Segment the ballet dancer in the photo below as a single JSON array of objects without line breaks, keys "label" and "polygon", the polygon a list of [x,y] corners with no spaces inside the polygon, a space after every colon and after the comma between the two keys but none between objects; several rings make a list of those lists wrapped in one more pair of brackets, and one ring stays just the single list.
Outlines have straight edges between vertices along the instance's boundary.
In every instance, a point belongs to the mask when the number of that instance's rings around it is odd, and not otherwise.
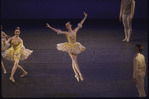
[{"label": "ballet dancer", "polygon": [[[9,45],[10,47],[10,43],[6,43],[7,39],[5,38],[9,38],[9,36],[5,34],[6,33],[2,31],[2,24],[1,27],[1,54],[4,53],[5,50],[8,49]],[[4,66],[4,64],[1,58],[1,64],[3,71],[4,74],[8,73],[7,72]]]},{"label": "ballet dancer", "polygon": [[72,67],[74,71],[75,75],[75,77],[79,83],[79,79],[80,77],[81,81],[83,81],[83,77],[80,71],[77,61],[77,55],[85,50],[86,48],[78,42],[76,42],[76,36],[77,32],[81,27],[82,29],[82,24],[83,24],[87,17],[87,15],[84,11],[84,16],[85,16],[81,22],[79,24],[78,22],[78,27],[76,27],[73,31],[71,27],[73,26],[69,23],[71,22],[67,22],[65,25],[66,25],[66,29],[68,29],[68,31],[63,31],[56,29],[52,27],[47,23],[46,22],[47,27],[51,29],[56,32],[58,33],[56,34],[62,34],[66,35],[68,42],[62,43],[57,44],[57,49],[60,51],[68,52],[69,55],[72,60]]},{"label": "ballet dancer", "polygon": [[142,53],[143,48],[144,49],[142,45],[138,44],[134,47],[134,52],[136,53],[134,58],[133,61],[133,82],[137,88],[139,95],[139,97],[145,97],[146,95],[144,88],[144,80],[146,73],[146,67],[145,58],[143,54]]},{"label": "ballet dancer", "polygon": [[11,75],[9,79],[13,82],[15,82],[14,77],[13,77],[15,73],[17,68],[20,68],[23,72],[23,74],[19,77],[23,77],[27,75],[29,73],[25,71],[19,64],[20,60],[24,60],[28,58],[29,54],[30,56],[33,51],[25,48],[23,44],[23,40],[19,37],[20,33],[20,28],[18,27],[17,26],[14,32],[16,34],[12,37],[8,39],[7,43],[11,42],[11,47],[8,49],[2,54],[3,58],[4,58],[13,62],[14,64],[13,69],[12,67]]},{"label": "ballet dancer", "polygon": [[123,25],[124,25],[125,39],[121,41],[123,41],[129,42],[130,41],[130,37],[132,32],[132,20],[134,15],[135,5],[135,1],[133,0],[122,0],[121,3],[120,11],[119,20],[121,23],[121,17],[122,19]]}]

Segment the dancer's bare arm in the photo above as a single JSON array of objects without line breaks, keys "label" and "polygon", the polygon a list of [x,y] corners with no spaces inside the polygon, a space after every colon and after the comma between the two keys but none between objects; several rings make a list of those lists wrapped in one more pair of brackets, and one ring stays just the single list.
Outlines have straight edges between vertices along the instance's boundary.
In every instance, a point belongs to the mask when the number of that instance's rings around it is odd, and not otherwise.
[{"label": "dancer's bare arm", "polygon": [[47,23],[46,22],[47,27],[51,29],[59,34],[68,34],[68,32],[59,30],[52,27]]},{"label": "dancer's bare arm", "polygon": [[[84,17],[82,21],[81,20],[80,25],[82,25],[86,19],[87,17],[87,15],[84,11]],[[78,28],[80,28],[82,27],[79,26],[73,30],[76,32],[80,29]]]},{"label": "dancer's bare arm", "polygon": [[122,5],[123,5],[121,0],[120,12],[119,19],[120,23],[122,20],[121,21],[122,15]]},{"label": "dancer's bare arm", "polygon": [[11,36],[6,35],[5,32],[1,31],[2,35],[1,38],[9,38]]},{"label": "dancer's bare arm", "polygon": [[12,40],[12,37],[11,37],[5,42],[8,43]]}]

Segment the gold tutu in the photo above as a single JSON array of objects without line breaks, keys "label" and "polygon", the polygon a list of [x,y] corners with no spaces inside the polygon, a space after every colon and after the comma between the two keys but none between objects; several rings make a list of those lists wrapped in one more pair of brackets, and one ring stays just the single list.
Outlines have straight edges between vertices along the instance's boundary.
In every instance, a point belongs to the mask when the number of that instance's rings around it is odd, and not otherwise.
[{"label": "gold tutu", "polygon": [[[62,43],[57,44],[57,50],[66,52],[75,54],[79,54],[85,50],[86,48],[82,45],[80,44],[82,43],[76,42],[76,32],[74,32],[74,33],[70,35],[68,34],[66,34],[66,35],[68,42]],[[59,29],[58,34],[61,34],[62,31],[60,30]]]},{"label": "gold tutu", "polygon": [[[18,60],[23,60],[27,59],[29,55],[32,55],[30,54],[34,51],[28,49],[24,49],[26,48],[19,42],[13,41],[11,41],[11,47],[5,51],[2,55],[3,58],[9,60],[13,61]],[[17,54],[19,55],[16,55]]]},{"label": "gold tutu", "polygon": [[14,54],[17,53],[12,47],[10,48],[3,53],[2,56],[3,58],[9,60],[13,61],[18,60],[23,60],[27,59],[29,55],[32,55],[30,54],[34,51],[28,49],[24,49],[17,55]]},{"label": "gold tutu", "polygon": [[57,44],[57,50],[66,52],[76,54],[78,54],[84,51],[86,48],[78,42],[72,43],[64,42],[66,43],[61,43]]}]

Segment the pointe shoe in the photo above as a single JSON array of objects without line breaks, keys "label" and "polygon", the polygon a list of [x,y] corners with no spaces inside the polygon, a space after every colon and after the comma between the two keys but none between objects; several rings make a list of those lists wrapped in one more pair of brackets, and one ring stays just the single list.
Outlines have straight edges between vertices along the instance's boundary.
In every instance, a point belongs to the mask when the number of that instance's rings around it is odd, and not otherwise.
[{"label": "pointe shoe", "polygon": [[79,83],[79,76],[77,75],[75,75],[75,77]]},{"label": "pointe shoe", "polygon": [[82,81],[84,80],[82,75],[80,75],[81,82]]},{"label": "pointe shoe", "polygon": [[8,71],[4,70],[4,74],[8,73],[6,72]]},{"label": "pointe shoe", "polygon": [[11,78],[9,78],[14,84],[15,80]]},{"label": "pointe shoe", "polygon": [[28,75],[27,71],[26,73],[24,73],[19,77],[23,77],[27,75]]},{"label": "pointe shoe", "polygon": [[126,41],[127,42],[129,42],[128,38]]},{"label": "pointe shoe", "polygon": [[125,39],[121,41],[126,41],[126,39]]}]

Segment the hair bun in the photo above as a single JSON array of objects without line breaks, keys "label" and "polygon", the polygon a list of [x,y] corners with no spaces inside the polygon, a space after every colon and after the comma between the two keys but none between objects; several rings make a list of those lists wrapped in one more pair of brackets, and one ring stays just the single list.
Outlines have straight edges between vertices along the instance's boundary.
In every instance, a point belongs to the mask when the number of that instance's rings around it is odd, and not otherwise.
[{"label": "hair bun", "polygon": [[17,29],[20,30],[20,27],[16,27],[16,31]]}]

